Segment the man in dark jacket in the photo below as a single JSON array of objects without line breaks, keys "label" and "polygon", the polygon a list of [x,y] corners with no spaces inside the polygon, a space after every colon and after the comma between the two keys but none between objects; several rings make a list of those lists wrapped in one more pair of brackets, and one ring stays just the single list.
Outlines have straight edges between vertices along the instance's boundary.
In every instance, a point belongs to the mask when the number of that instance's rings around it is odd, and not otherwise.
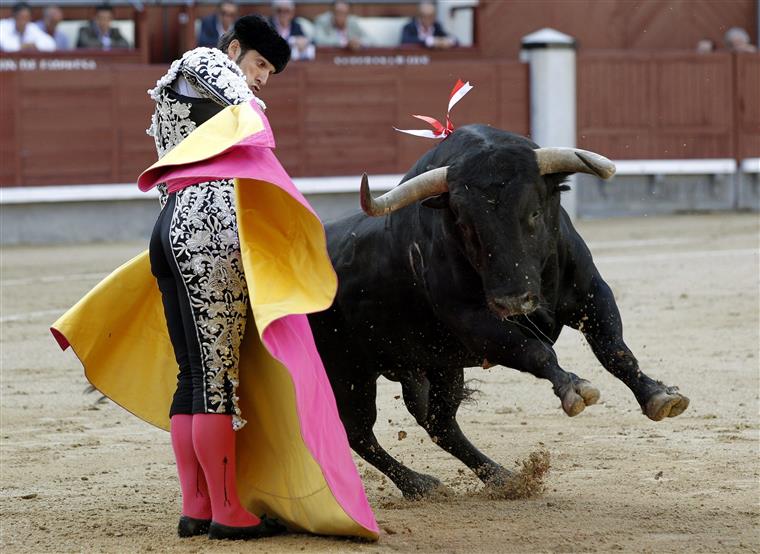
[{"label": "man in dark jacket", "polygon": [[128,42],[121,33],[118,28],[111,26],[113,21],[113,10],[110,5],[105,4],[96,7],[94,19],[90,21],[88,25],[80,27],[77,40],[77,48],[108,50],[131,47]]},{"label": "man in dark jacket", "polygon": [[216,12],[206,17],[202,18],[200,31],[198,39],[198,46],[202,46],[212,48],[216,47],[220,36],[230,30],[238,16],[238,7],[234,2],[227,0],[221,0],[218,5]]},{"label": "man in dark jacket", "polygon": [[291,60],[303,60],[314,59],[315,55],[315,48],[313,43],[306,35],[298,21],[295,18],[295,3],[291,0],[272,0],[272,15],[269,19],[270,24],[282,38],[286,40],[291,47]]},{"label": "man in dark jacket", "polygon": [[419,5],[418,16],[414,18],[402,28],[401,45],[418,45],[433,48],[443,49],[452,47],[457,45],[456,39],[448,35],[444,30],[440,23],[436,21],[435,6],[432,2],[423,1]]}]

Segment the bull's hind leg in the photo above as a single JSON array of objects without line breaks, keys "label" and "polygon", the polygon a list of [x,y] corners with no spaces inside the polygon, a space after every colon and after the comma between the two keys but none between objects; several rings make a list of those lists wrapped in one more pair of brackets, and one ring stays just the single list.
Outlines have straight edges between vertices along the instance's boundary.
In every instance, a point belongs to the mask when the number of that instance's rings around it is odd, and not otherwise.
[{"label": "bull's hind leg", "polygon": [[428,373],[430,385],[426,412],[424,419],[418,421],[426,430],[436,444],[460,460],[474,472],[483,482],[499,484],[510,475],[510,472],[480,452],[464,435],[456,420],[456,413],[464,397],[464,373],[462,369],[451,371],[438,371]]},{"label": "bull's hind leg", "polygon": [[582,332],[601,364],[611,373],[626,384],[634,394],[645,415],[655,421],[681,414],[689,406],[689,399],[678,391],[677,387],[667,386],[661,382],[654,380],[641,371],[636,358],[624,342],[621,317],[611,290],[598,275],[592,281],[592,286],[586,302],[571,324]]},{"label": "bull's hind leg", "polygon": [[425,375],[416,372],[415,374],[404,376],[401,380],[403,398],[406,408],[419,424],[424,427],[424,422],[427,418],[430,388],[430,382]]},{"label": "bull's hind leg", "polygon": [[377,415],[376,406],[376,397],[377,387],[375,379],[363,382],[343,382],[338,386],[333,386],[341,418],[345,427],[351,448],[361,457],[391,479],[394,484],[400,489],[405,498],[416,499],[426,496],[440,486],[441,482],[434,477],[416,472],[403,465],[384,450],[377,440],[373,430]]}]

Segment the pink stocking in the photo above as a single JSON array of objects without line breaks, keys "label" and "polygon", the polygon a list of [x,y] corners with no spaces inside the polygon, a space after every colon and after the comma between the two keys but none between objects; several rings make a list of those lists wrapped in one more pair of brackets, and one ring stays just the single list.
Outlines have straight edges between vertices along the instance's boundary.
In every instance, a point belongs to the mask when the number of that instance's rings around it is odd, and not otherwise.
[{"label": "pink stocking", "polygon": [[219,414],[194,414],[192,422],[193,445],[205,475],[211,500],[212,518],[214,522],[230,527],[245,527],[259,525],[260,519],[244,509],[239,500],[236,487],[235,432],[232,427],[232,416]]},{"label": "pink stocking", "polygon": [[193,419],[192,415],[177,414],[171,417],[171,437],[182,494],[182,515],[188,516],[195,519],[211,519],[211,504],[203,471],[195,453],[192,437]]}]

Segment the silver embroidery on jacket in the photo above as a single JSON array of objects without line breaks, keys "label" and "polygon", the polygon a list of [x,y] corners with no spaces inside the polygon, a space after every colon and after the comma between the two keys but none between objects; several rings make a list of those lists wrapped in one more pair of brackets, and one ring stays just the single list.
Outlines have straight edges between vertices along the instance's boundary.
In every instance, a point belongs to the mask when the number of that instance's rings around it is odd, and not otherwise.
[{"label": "silver embroidery on jacket", "polygon": [[187,187],[176,192],[176,204],[172,219],[170,234],[171,247],[188,294],[201,350],[205,391],[204,406],[206,413],[233,413],[233,428],[238,429],[244,425],[236,395],[240,346],[245,330],[248,295],[238,237],[234,201],[234,186],[231,180],[220,180]]},{"label": "silver embroidery on jacket", "polygon": [[[150,129],[147,134],[153,136],[159,159],[174,148],[196,128],[196,124],[190,117],[191,104],[180,102],[169,94],[167,89],[163,89],[158,95],[156,102],[156,110],[152,116]],[[159,192],[159,199],[161,207],[165,206],[167,195],[166,187],[163,183],[158,186]]]},{"label": "silver embroidery on jacket", "polygon": [[[148,90],[148,94],[156,103],[156,109],[151,119],[151,125],[145,132],[154,138],[159,159],[176,146],[197,127],[190,117],[191,104],[182,102],[168,94],[167,90],[179,76],[183,75],[202,97],[210,99],[222,106],[226,106],[248,102],[253,98],[262,108],[266,109],[264,102],[253,95],[246,83],[245,76],[240,68],[218,49],[200,47],[187,52],[179,59],[174,61],[165,75],[158,80],[155,88]],[[167,193],[165,185],[161,184],[158,186],[160,206],[165,206]]]},{"label": "silver embroidery on jacket", "polygon": [[197,91],[205,97],[210,98],[212,88],[216,89],[212,94],[221,105],[229,105],[242,103],[254,98],[263,109],[267,109],[265,103],[254,95],[247,86],[244,73],[227,55],[217,49],[199,47],[187,52],[179,59],[174,61],[165,75],[160,78],[153,89],[149,89],[148,93],[152,99],[157,100],[161,90],[171,85],[181,73],[187,78],[194,76],[204,82],[191,83],[195,85],[199,84],[207,91],[204,95],[203,89]]}]

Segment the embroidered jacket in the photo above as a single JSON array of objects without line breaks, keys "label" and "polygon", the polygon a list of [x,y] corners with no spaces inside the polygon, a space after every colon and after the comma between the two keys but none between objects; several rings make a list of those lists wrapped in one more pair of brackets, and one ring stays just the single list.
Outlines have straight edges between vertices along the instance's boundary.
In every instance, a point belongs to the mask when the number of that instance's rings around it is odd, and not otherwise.
[{"label": "embroidered jacket", "polygon": [[[156,108],[151,120],[151,127],[145,132],[154,138],[159,159],[171,150],[200,125],[227,106],[250,101],[254,96],[247,85],[245,76],[240,68],[220,50],[203,47],[199,47],[187,52],[179,59],[174,61],[165,75],[160,78],[148,93],[156,103]],[[197,95],[192,96],[183,95],[176,91],[174,86],[180,77],[184,78]],[[165,204],[167,193],[166,188],[163,184],[158,186],[161,206]],[[265,110],[265,105],[260,99],[256,98],[257,103]]]}]

